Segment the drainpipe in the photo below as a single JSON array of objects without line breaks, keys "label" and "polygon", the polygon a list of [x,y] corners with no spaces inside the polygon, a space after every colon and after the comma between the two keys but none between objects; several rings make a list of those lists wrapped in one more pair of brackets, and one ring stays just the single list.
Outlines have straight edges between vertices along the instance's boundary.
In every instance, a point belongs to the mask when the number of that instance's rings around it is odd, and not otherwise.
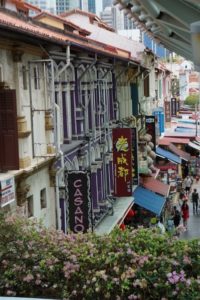
[{"label": "drainpipe", "polygon": [[60,204],[59,199],[60,201],[59,192],[59,179],[60,175],[64,170],[64,156],[63,152],[60,147],[60,110],[59,106],[55,103],[56,114],[57,126],[57,132],[58,146],[57,153],[61,158],[61,167],[56,173],[56,204],[57,222],[57,228],[60,229],[61,229],[60,210]]},{"label": "drainpipe", "polygon": [[[55,102],[54,104],[56,112],[56,123],[57,139],[56,144],[57,142],[57,157],[60,157],[61,159],[61,167],[56,173],[56,205],[57,223],[57,228],[60,229],[61,229],[60,209],[60,205],[59,186],[59,178],[61,173],[64,172],[64,154],[62,150],[61,151],[60,142],[61,139],[60,134],[60,108]],[[66,65],[56,74],[55,79],[57,78],[58,79],[62,72],[66,70],[70,64],[70,45],[68,45],[66,51]]]},{"label": "drainpipe", "polygon": [[31,136],[32,148],[32,153],[34,159],[35,157],[34,141],[34,131],[33,116],[33,106],[32,91],[31,86],[32,88],[31,79],[31,64],[30,62],[28,63],[29,67],[29,91],[30,103],[30,107],[31,123],[31,132],[32,132]]}]

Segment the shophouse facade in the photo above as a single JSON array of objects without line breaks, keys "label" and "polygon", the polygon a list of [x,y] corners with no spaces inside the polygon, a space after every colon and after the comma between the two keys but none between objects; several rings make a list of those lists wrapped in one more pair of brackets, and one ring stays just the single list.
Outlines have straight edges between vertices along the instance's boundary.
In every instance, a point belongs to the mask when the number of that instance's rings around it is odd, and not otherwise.
[{"label": "shophouse facade", "polygon": [[[90,37],[90,28],[86,29],[69,19],[51,15],[43,12],[34,18],[28,18],[29,6],[18,1],[9,0],[11,11],[1,8],[0,14],[1,52],[0,60],[1,80],[1,118],[5,113],[6,109],[7,116],[5,128],[1,127],[4,138],[1,159],[1,187],[8,178],[12,179],[15,197],[1,205],[3,210],[10,211],[15,211],[17,206],[24,216],[42,218],[46,226],[54,226],[67,232],[69,224],[69,205],[70,176],[84,175],[88,178],[85,189],[82,194],[87,192],[91,211],[89,228],[97,226],[105,216],[110,214],[116,201],[113,197],[112,129],[121,126],[122,121],[131,115],[152,114],[152,108],[157,106],[153,92],[149,99],[148,94],[151,90],[155,92],[155,69],[154,64],[155,58],[152,52],[144,53],[141,45],[136,45],[137,51],[131,53],[132,41],[122,48],[117,44],[108,43]],[[8,139],[9,127],[9,107],[3,107],[11,98],[13,113],[13,139]],[[109,41],[113,30],[93,16],[93,21],[97,22],[99,28],[104,28],[104,35],[108,34]],[[132,197],[124,201],[125,205],[119,213],[119,220],[125,214],[133,201]]]}]

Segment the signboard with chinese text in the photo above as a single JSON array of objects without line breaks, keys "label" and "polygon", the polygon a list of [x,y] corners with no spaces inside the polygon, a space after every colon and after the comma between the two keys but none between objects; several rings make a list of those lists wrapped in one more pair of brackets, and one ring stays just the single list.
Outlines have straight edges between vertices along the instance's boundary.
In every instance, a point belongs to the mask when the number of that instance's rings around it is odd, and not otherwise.
[{"label": "signboard with chinese text", "polygon": [[89,173],[84,171],[69,171],[65,173],[66,190],[67,196],[67,214],[68,230],[69,230],[75,233],[86,233],[92,226],[92,211],[90,195],[90,182]]},{"label": "signboard with chinese text", "polygon": [[145,123],[146,129],[146,133],[151,135],[152,136],[152,140],[151,140],[154,145],[153,151],[154,150],[155,152],[156,146],[156,137],[155,122],[155,116],[145,116]]},{"label": "signboard with chinese text", "polygon": [[114,178],[114,195],[118,197],[128,196],[132,196],[132,129],[130,128],[117,128],[113,129],[113,156]]},{"label": "signboard with chinese text", "polygon": [[3,207],[15,201],[15,188],[14,177],[9,177],[11,178],[5,179],[0,180],[0,207]]},{"label": "signboard with chinese text", "polygon": [[133,185],[137,185],[139,184],[138,169],[138,154],[137,143],[138,139],[137,134],[137,129],[135,128],[131,128],[132,134],[132,183]]},{"label": "signboard with chinese text", "polygon": [[165,121],[167,122],[171,122],[171,111],[170,102],[169,101],[165,101],[164,103],[165,115]]}]

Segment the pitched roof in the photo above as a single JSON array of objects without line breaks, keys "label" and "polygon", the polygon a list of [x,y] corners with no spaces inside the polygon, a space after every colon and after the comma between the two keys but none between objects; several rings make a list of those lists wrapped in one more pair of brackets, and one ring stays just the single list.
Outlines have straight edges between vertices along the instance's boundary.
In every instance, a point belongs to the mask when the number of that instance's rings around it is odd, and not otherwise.
[{"label": "pitched roof", "polygon": [[159,180],[155,179],[152,177],[141,177],[140,180],[141,185],[145,188],[151,191],[164,196],[167,197],[169,193],[170,186],[166,184],[165,184]]},{"label": "pitched roof", "polygon": [[178,138],[174,137],[161,137],[163,138],[159,138],[158,143],[160,145],[164,145],[168,146],[170,143],[179,144],[188,144],[190,140],[189,138],[180,138],[176,137]]},{"label": "pitched roof", "polygon": [[61,17],[67,17],[71,15],[79,13],[78,14],[84,15],[89,17],[92,24],[95,20],[97,22],[99,27],[103,27],[105,29],[110,31],[115,32],[115,29],[111,27],[106,23],[101,20],[96,14],[89,12],[81,10],[77,8],[72,10],[71,10],[60,14]]},{"label": "pitched roof", "polygon": [[170,143],[168,147],[169,149],[170,150],[174,153],[179,156],[183,159],[187,161],[189,161],[191,159],[191,155],[188,153],[180,149],[171,143]]},{"label": "pitched roof", "polygon": [[135,190],[133,194],[134,199],[134,203],[156,214],[156,215],[160,215],[164,207],[166,200],[165,198],[147,189],[138,186]]},{"label": "pitched roof", "polygon": [[80,31],[81,32],[86,35],[88,35],[91,33],[85,29],[82,28],[71,22],[70,21],[63,18],[57,15],[52,14],[46,11],[42,11],[41,13],[33,17],[33,19],[40,21],[42,18],[46,16],[47,17],[53,19],[55,19],[60,22],[64,24],[68,25],[76,30]]},{"label": "pitched roof", "polygon": [[160,147],[158,147],[157,146],[156,151],[157,156],[164,157],[162,158],[166,158],[170,161],[171,161],[175,163],[179,163],[180,165],[181,161],[181,158],[173,153],[162,148]]},{"label": "pitched roof", "polygon": [[[144,64],[144,60],[143,59],[139,54],[143,53],[145,49],[145,47],[142,43],[128,39],[127,37],[120,35],[115,32],[111,31],[106,28],[102,28],[102,26],[99,26],[99,21],[98,22],[91,22],[90,15],[90,13],[87,13],[76,9],[62,14],[61,15],[62,17],[68,20],[69,20],[77,25],[90,31],[91,33],[89,37],[93,40],[121,49],[128,51],[129,51],[131,56],[134,61],[140,61],[140,64]],[[99,19],[96,15],[92,14],[93,15],[97,17]]]},{"label": "pitched roof", "polygon": [[29,22],[13,14],[8,14],[6,10],[6,12],[0,11],[0,28],[8,29],[12,31],[19,32],[30,35],[35,37],[44,39],[53,42],[61,43],[65,46],[69,41],[77,47],[83,47],[88,50],[101,53],[115,57],[123,59],[130,59],[130,53],[125,50],[119,49],[116,47],[110,47],[106,44],[83,37],[79,38],[79,35],[71,33],[70,32],[70,36],[65,33],[59,32],[36,24],[29,19]]}]

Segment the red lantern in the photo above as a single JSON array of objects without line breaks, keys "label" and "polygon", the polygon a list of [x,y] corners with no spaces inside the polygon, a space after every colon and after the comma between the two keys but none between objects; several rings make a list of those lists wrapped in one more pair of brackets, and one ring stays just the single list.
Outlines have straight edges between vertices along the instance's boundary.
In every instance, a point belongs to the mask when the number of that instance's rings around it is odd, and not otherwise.
[{"label": "red lantern", "polygon": [[130,209],[126,216],[127,219],[130,219],[135,216],[135,211],[132,209]]},{"label": "red lantern", "polygon": [[125,224],[123,223],[121,224],[119,225],[121,226],[119,226],[121,230],[125,230],[126,228]]}]

